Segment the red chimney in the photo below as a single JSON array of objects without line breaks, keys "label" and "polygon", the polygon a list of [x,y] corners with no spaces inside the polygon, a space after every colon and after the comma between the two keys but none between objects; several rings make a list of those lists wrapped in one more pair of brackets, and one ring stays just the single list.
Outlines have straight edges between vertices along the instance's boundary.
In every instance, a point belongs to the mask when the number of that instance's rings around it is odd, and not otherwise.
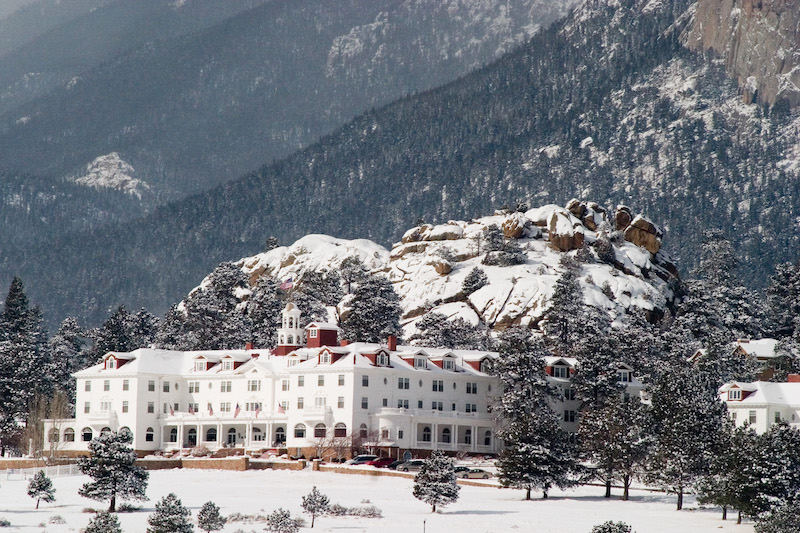
[{"label": "red chimney", "polygon": [[389,351],[396,351],[397,349],[397,336],[395,335],[389,335],[387,341]]},{"label": "red chimney", "polygon": [[787,378],[787,382],[792,383],[800,383],[800,374],[789,374]]},{"label": "red chimney", "polygon": [[342,339],[340,342],[340,346],[344,347],[348,345],[349,343],[349,341],[345,339]]},{"label": "red chimney", "polygon": [[251,342],[247,342],[245,348],[245,350],[249,350],[248,351],[253,349],[253,343]]}]

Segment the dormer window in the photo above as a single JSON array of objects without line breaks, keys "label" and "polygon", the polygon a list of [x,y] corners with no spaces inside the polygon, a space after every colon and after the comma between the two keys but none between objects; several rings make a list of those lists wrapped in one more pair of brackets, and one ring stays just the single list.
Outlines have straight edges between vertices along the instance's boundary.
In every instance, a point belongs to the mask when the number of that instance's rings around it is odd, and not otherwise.
[{"label": "dormer window", "polygon": [[491,373],[492,369],[492,363],[490,359],[486,358],[481,361],[480,366],[480,371],[487,374]]},{"label": "dormer window", "polygon": [[320,363],[323,364],[330,364],[331,362],[331,354],[328,352],[323,352],[320,356]]},{"label": "dormer window", "polygon": [[742,400],[742,393],[741,389],[732,389],[728,391],[728,400],[733,401],[738,401]]},{"label": "dormer window", "polygon": [[427,362],[426,358],[422,357],[415,357],[414,362],[414,367],[417,369],[426,369],[427,367]]},{"label": "dormer window", "polygon": [[222,361],[222,370],[233,370],[234,364],[233,360],[228,359]]},{"label": "dormer window", "polygon": [[194,366],[194,370],[197,371],[205,371],[206,369],[206,361],[204,360],[196,360]]},{"label": "dormer window", "polygon": [[389,355],[385,353],[379,353],[377,356],[376,360],[376,364],[379,366],[388,366],[389,364]]},{"label": "dormer window", "polygon": [[455,364],[454,360],[450,359],[444,359],[443,362],[443,369],[445,370],[449,370],[451,371],[455,369]]},{"label": "dormer window", "polygon": [[106,361],[106,368],[109,369],[115,369],[117,366],[117,362],[115,358],[113,357],[109,357]]},{"label": "dormer window", "polygon": [[557,378],[561,378],[565,379],[569,377],[569,367],[562,365],[555,365],[552,367],[553,377]]},{"label": "dormer window", "polygon": [[626,370],[619,370],[617,374],[618,377],[618,381],[621,382],[627,383],[631,381],[631,372]]},{"label": "dormer window", "polygon": [[309,338],[317,338],[318,334],[318,329],[316,328],[312,328],[310,329],[309,330]]}]

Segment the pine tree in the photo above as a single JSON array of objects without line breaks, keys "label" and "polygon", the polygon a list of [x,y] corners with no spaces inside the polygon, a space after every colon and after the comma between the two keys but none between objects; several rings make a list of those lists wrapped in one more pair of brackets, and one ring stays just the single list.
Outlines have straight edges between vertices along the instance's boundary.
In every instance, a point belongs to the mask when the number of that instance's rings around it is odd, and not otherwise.
[{"label": "pine tree", "polygon": [[623,522],[618,522],[608,521],[601,524],[597,525],[592,528],[591,533],[631,533],[632,527]]},{"label": "pine tree", "polygon": [[122,529],[118,517],[114,514],[107,511],[103,511],[96,514],[96,515],[89,523],[83,533],[122,533]]},{"label": "pine tree", "polygon": [[335,270],[322,269],[321,271],[311,270],[305,272],[300,282],[300,288],[306,293],[320,302],[325,306],[335,306],[339,303],[343,296],[342,281],[340,274]]},{"label": "pine tree", "polygon": [[79,490],[79,495],[96,500],[110,499],[109,513],[115,511],[117,496],[122,499],[147,500],[145,494],[149,473],[141,467],[135,465],[136,455],[135,451],[129,446],[132,441],[133,437],[130,431],[124,431],[104,433],[90,442],[89,447],[90,456],[79,459],[78,465],[81,472],[94,480],[86,483]]},{"label": "pine tree", "polygon": [[199,528],[207,532],[222,530],[227,520],[227,519],[221,515],[219,507],[211,501],[204,503],[197,516]]},{"label": "pine tree", "polygon": [[156,505],[155,512],[148,517],[148,524],[147,533],[192,533],[195,529],[189,520],[190,512],[187,508],[183,506],[181,501],[174,493],[170,493],[159,501]]},{"label": "pine tree", "polygon": [[467,297],[489,283],[488,278],[484,271],[478,267],[474,267],[467,275],[462,283],[462,291]]},{"label": "pine tree", "polygon": [[55,388],[66,393],[69,398],[75,398],[75,381],[70,374],[85,368],[90,364],[86,356],[86,348],[88,341],[87,335],[79,325],[74,317],[67,317],[61,324],[56,334],[51,337],[48,343],[48,350],[51,355],[53,376]]},{"label": "pine tree", "polygon": [[550,305],[542,316],[541,328],[548,340],[548,344],[556,354],[569,357],[585,338],[581,333],[582,329],[581,322],[585,311],[583,291],[578,280],[579,266],[570,256],[564,256],[561,260],[562,273],[555,285],[554,292],[550,299]]},{"label": "pine tree", "polygon": [[797,329],[800,312],[800,264],[783,263],[776,266],[774,274],[770,278],[766,293],[767,297],[767,313],[769,322],[768,335],[780,339],[793,336]]},{"label": "pine tree", "polygon": [[309,494],[302,497],[302,507],[305,512],[311,515],[312,519],[311,526],[313,529],[316,516],[322,515],[328,512],[329,506],[329,498],[318,491],[315,485]]},{"label": "pine tree", "polygon": [[469,349],[473,350],[490,349],[493,343],[486,328],[479,325],[472,325],[460,317],[449,319],[440,313],[429,312],[414,324],[419,331],[408,339],[412,344],[425,347],[455,349]]},{"label": "pine tree", "polygon": [[341,279],[345,287],[345,294],[351,294],[352,285],[360,282],[366,278],[369,274],[367,268],[359,257],[355,256],[351,256],[344,259],[340,266]]},{"label": "pine tree", "polygon": [[458,495],[460,488],[457,484],[453,460],[440,451],[434,451],[429,460],[425,461],[414,479],[413,495],[418,499],[433,506],[432,512],[436,511],[437,506],[444,506],[454,502],[458,499]]},{"label": "pine tree", "polygon": [[297,533],[300,528],[296,520],[292,518],[290,512],[282,508],[279,508],[267,516],[266,527],[267,530],[273,533]]},{"label": "pine tree", "polygon": [[800,530],[800,507],[796,500],[784,503],[772,511],[760,517],[755,525],[755,533],[794,533]]},{"label": "pine tree", "polygon": [[44,501],[48,503],[55,501],[55,488],[54,488],[51,480],[46,476],[44,471],[40,469],[34,476],[29,483],[27,490],[29,496],[36,499],[36,509],[38,509],[40,501]]},{"label": "pine tree", "polygon": [[252,340],[255,346],[261,348],[273,348],[276,344],[276,331],[280,324],[280,312],[282,308],[282,304],[278,296],[278,284],[267,276],[261,276],[253,288],[252,293],[246,304],[246,313],[252,324]]},{"label": "pine tree", "polygon": [[370,342],[375,343],[384,342],[389,335],[399,335],[400,331],[399,319],[401,314],[399,298],[392,285],[387,279],[381,276],[371,276],[363,279],[359,282],[350,301],[350,308],[343,321],[342,328],[346,339],[356,342]]}]

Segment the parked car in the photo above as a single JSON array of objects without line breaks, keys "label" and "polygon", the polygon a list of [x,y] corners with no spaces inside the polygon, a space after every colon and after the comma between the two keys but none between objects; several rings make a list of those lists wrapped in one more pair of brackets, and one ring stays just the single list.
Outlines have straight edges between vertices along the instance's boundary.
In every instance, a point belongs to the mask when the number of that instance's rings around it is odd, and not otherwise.
[{"label": "parked car", "polygon": [[359,455],[349,460],[344,463],[346,465],[362,465],[379,458],[375,455]]},{"label": "parked car", "polygon": [[461,474],[464,473],[468,472],[470,469],[470,467],[462,466],[457,466],[453,469],[456,475],[456,477],[461,477]]},{"label": "parked car", "polygon": [[466,479],[488,479],[494,476],[489,472],[482,469],[467,469],[467,472],[462,472],[455,474],[459,477]]},{"label": "parked car", "polygon": [[414,471],[419,471],[422,467],[426,460],[418,459],[413,459],[403,463],[397,466],[396,470],[405,472]]},{"label": "parked car", "polygon": [[368,462],[365,464],[378,468],[385,468],[394,462],[394,459],[390,457],[382,457]]},{"label": "parked car", "polygon": [[404,460],[397,460],[395,461],[386,467],[389,469],[390,469],[394,470],[398,468],[397,467],[405,462]]}]

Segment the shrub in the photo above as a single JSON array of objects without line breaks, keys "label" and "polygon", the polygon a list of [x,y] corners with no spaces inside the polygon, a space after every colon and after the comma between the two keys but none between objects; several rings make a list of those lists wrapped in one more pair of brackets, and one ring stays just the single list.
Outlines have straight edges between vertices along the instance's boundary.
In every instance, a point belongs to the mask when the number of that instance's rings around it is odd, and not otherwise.
[{"label": "shrub", "polygon": [[631,527],[623,522],[618,522],[608,521],[604,523],[593,527],[591,533],[631,533]]},{"label": "shrub", "polygon": [[60,515],[56,515],[51,517],[48,521],[51,524],[57,525],[61,525],[66,524],[66,521]]},{"label": "shrub", "polygon": [[0,527],[11,527],[11,522],[4,518],[1,518],[0,516]]},{"label": "shrub", "polygon": [[117,506],[117,513],[128,513],[140,511],[142,508],[141,506],[137,506],[126,502]]}]

